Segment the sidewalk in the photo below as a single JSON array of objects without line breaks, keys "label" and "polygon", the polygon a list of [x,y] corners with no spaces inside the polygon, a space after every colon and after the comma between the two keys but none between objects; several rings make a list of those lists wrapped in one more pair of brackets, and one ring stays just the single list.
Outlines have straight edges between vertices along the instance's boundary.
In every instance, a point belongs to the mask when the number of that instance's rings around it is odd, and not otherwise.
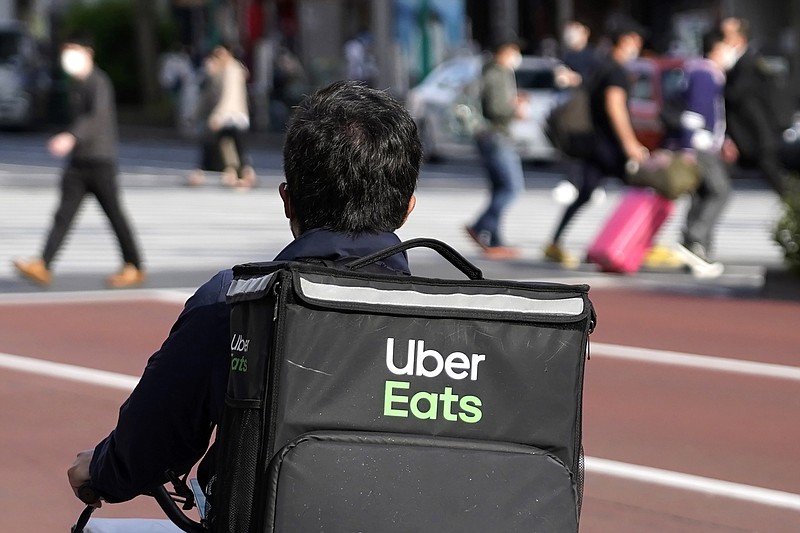
[{"label": "sidewalk", "polygon": [[[485,188],[482,177],[467,161],[425,166],[420,184],[418,208],[404,230],[406,236],[432,235],[454,245],[482,268],[488,278],[553,280],[570,283],[588,283],[597,288],[628,288],[682,294],[766,298],[800,302],[800,278],[787,274],[768,234],[775,204],[769,192],[749,187],[738,187],[720,227],[718,258],[726,265],[726,272],[718,280],[696,280],[682,271],[643,271],[631,276],[598,273],[593,266],[584,263],[578,271],[564,270],[541,259],[542,244],[562,207],[553,201],[548,188],[559,178],[549,174],[549,169],[529,170],[530,191],[516,203],[507,221],[509,237],[527,250],[520,262],[485,261],[463,235],[463,222],[484,203]],[[123,144],[127,142],[121,180],[133,213],[148,213],[139,224],[141,231],[152,225],[151,233],[143,235],[154,244],[148,247],[153,286],[176,286],[203,275],[189,271],[193,266],[178,266],[169,258],[173,245],[162,243],[161,228],[174,227],[177,220],[196,231],[197,235],[182,235],[182,246],[199,255],[217,247],[224,249],[235,245],[243,251],[270,238],[271,248],[281,249],[287,237],[282,217],[270,218],[266,229],[260,216],[231,234],[214,225],[208,226],[208,217],[196,218],[198,213],[217,214],[219,201],[236,206],[222,212],[261,213],[272,199],[275,186],[282,179],[280,151],[284,136],[277,132],[252,132],[248,137],[253,153],[265,162],[258,187],[247,195],[232,193],[213,182],[201,189],[186,188],[184,174],[196,157],[197,143],[191,139],[181,139],[172,128],[124,124],[119,128]],[[6,203],[0,202],[0,211],[6,211],[6,228],[17,228],[0,234],[0,249],[7,253],[22,253],[25,233],[38,242],[50,214],[49,205],[58,176],[59,161],[43,158],[42,144],[48,134],[41,132],[30,135],[9,136],[0,178]],[[571,230],[567,243],[574,253],[584,250],[619,196],[619,187],[609,182],[607,203],[586,209]],[[673,242],[682,210],[680,201],[675,215],[662,231],[664,243]],[[421,274],[445,277],[452,274],[435,261],[426,261]],[[77,275],[71,288],[91,289],[97,280]],[[98,232],[106,236],[105,219],[98,217]],[[26,290],[5,285],[0,290]],[[158,263],[163,262],[164,272],[158,273]],[[26,227],[20,217],[31,219]],[[75,266],[77,272],[85,271],[84,266]]]}]

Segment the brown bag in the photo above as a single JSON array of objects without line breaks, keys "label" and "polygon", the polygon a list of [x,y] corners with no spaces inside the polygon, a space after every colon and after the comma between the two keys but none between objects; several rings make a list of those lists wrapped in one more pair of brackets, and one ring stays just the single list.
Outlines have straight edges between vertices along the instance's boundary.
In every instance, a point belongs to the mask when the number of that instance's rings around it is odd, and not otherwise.
[{"label": "brown bag", "polygon": [[700,183],[700,176],[698,171],[696,159],[692,154],[675,152],[663,149],[652,152],[649,158],[640,163],[629,161],[626,166],[628,185],[640,187],[649,187],[668,199],[675,199],[684,194],[695,192]]},{"label": "brown bag", "polygon": [[564,102],[552,109],[546,123],[545,132],[554,146],[567,156],[578,158],[586,158],[592,153],[594,145],[594,126],[592,121],[590,103],[590,91],[583,85],[573,89],[571,93]]}]

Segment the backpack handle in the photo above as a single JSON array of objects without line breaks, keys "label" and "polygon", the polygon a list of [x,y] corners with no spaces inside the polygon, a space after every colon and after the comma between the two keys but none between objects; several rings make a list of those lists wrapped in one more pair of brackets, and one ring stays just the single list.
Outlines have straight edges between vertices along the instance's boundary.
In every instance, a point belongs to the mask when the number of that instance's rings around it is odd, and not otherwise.
[{"label": "backpack handle", "polygon": [[418,238],[409,240],[356,260],[347,264],[347,268],[355,270],[376,262],[381,261],[391,256],[412,248],[422,247],[431,249],[437,252],[471,280],[483,280],[483,274],[481,270],[471,263],[452,247],[438,240],[427,238]]}]

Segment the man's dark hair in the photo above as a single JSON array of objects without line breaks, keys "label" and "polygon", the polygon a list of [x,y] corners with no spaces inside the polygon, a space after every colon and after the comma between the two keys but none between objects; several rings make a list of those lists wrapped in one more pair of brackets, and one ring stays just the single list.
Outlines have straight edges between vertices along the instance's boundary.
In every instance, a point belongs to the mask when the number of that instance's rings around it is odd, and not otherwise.
[{"label": "man's dark hair", "polygon": [[283,153],[286,182],[300,232],[320,228],[351,234],[393,231],[400,227],[405,219],[410,199],[415,189],[421,161],[422,151],[415,123],[404,107],[387,93],[370,88],[362,82],[340,81],[320,89],[306,98],[296,107],[288,124]]},{"label": "man's dark hair", "polygon": [[606,32],[614,47],[618,45],[621,39],[627,35],[636,34],[645,41],[649,35],[648,30],[634,19],[624,14],[615,13],[608,17],[606,21]]},{"label": "man's dark hair", "polygon": [[717,45],[724,42],[724,36],[721,30],[713,28],[704,33],[702,37],[702,50],[703,56],[707,56]]},{"label": "man's dark hair", "polygon": [[523,40],[519,38],[515,32],[509,30],[503,32],[499,35],[496,35],[492,40],[489,47],[490,51],[494,54],[498,54],[502,50],[507,47],[514,47],[521,50],[526,46]]}]

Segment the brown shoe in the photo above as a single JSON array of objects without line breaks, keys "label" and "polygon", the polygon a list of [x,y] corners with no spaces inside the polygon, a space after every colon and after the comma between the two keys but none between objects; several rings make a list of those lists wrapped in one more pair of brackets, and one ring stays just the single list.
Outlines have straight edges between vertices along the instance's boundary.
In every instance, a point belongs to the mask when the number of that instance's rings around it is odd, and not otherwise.
[{"label": "brown shoe", "polygon": [[14,260],[13,263],[18,272],[23,276],[43,286],[49,285],[52,281],[52,277],[50,272],[42,259],[37,259],[32,261]]},{"label": "brown shoe", "polygon": [[484,249],[484,254],[486,258],[494,260],[509,260],[518,258],[523,254],[519,248],[504,246],[491,246]]},{"label": "brown shoe", "polygon": [[256,183],[256,174],[254,170],[251,166],[246,166],[241,169],[240,173],[240,177],[237,183],[237,186],[242,189],[248,189],[254,187]]},{"label": "brown shoe", "polygon": [[237,184],[238,178],[236,170],[231,167],[229,167],[223,170],[221,180],[222,185],[229,187],[235,187]]},{"label": "brown shoe", "polygon": [[204,171],[197,169],[189,173],[187,177],[187,185],[191,186],[196,187],[202,186],[205,181]]},{"label": "brown shoe", "polygon": [[575,257],[560,246],[554,243],[549,243],[544,250],[544,257],[546,261],[558,263],[563,267],[569,269],[575,269],[580,265],[580,261]]},{"label": "brown shoe", "polygon": [[137,286],[141,284],[145,281],[146,277],[145,273],[131,264],[126,264],[119,272],[108,277],[106,281],[109,286],[113,288],[125,288]]}]

